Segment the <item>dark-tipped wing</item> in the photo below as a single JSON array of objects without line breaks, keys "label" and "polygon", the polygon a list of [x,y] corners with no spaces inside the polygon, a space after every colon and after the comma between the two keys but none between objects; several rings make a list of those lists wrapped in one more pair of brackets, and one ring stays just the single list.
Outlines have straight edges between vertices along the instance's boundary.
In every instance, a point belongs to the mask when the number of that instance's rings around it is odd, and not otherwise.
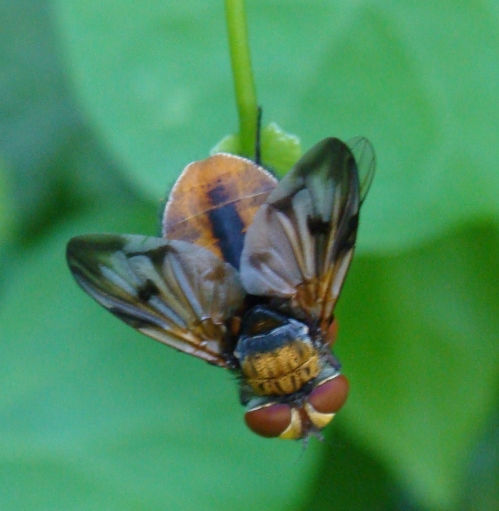
[{"label": "dark-tipped wing", "polygon": [[115,315],[139,331],[158,341],[222,367],[228,366],[225,358],[227,337],[225,321],[243,304],[245,293],[236,270],[206,249],[181,241],[166,241],[161,239],[134,235],[113,235],[103,234],[77,237],[70,240],[67,249],[67,261],[75,280],[90,296]]},{"label": "dark-tipped wing", "polygon": [[[325,329],[330,320],[351,260],[356,237],[361,196],[357,163],[352,150],[338,139],[329,138],[320,142],[304,155],[271,194],[258,211],[247,233],[243,250],[240,269],[243,285],[248,293],[285,299],[292,310],[316,321]],[[358,155],[363,155],[366,147],[362,144],[353,146]]]}]

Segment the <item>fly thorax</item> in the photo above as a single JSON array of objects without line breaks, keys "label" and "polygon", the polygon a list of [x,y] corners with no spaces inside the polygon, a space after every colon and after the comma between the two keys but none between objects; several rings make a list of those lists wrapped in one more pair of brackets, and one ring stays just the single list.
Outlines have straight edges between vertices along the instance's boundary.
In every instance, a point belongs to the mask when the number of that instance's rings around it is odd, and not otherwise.
[{"label": "fly thorax", "polygon": [[248,385],[252,388],[256,395],[265,396],[273,395],[282,396],[291,394],[298,391],[308,382],[317,377],[321,370],[321,354],[311,338],[309,327],[303,323],[275,312],[264,306],[258,306],[248,312],[243,319],[240,337],[234,354],[239,360],[243,377]]}]

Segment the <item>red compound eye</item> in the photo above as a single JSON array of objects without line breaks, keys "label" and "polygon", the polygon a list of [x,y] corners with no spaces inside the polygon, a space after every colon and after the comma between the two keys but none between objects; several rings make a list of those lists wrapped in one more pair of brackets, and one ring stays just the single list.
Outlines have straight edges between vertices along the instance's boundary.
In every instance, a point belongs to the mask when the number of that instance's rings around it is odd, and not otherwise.
[{"label": "red compound eye", "polygon": [[328,380],[314,388],[309,397],[308,401],[317,412],[324,414],[333,414],[340,410],[345,403],[348,395],[349,387],[347,378],[343,375],[338,375],[332,379]]},{"label": "red compound eye", "polygon": [[292,424],[292,414],[291,407],[285,404],[271,404],[271,405],[247,411],[245,415],[245,420],[248,427],[254,432],[265,437],[278,437]]}]

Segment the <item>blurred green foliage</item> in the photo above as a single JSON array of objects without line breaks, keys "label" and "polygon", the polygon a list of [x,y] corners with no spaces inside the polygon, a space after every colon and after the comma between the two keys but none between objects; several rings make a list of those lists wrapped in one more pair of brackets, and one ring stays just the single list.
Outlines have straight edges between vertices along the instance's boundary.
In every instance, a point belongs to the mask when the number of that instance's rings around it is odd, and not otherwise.
[{"label": "blurred green foliage", "polygon": [[311,442],[305,453],[299,444],[260,439],[246,430],[231,375],[149,341],[110,316],[76,287],[64,263],[65,243],[71,236],[93,231],[156,234],[159,203],[185,164],[207,156],[211,147],[236,129],[222,2],[154,0],[144,3],[127,0],[4,1],[0,1],[0,234],[0,510],[220,510],[228,509],[315,510],[497,510],[499,498],[498,397],[499,369],[499,146],[494,142],[499,113],[499,6],[474,2],[379,2],[256,0],[247,4],[256,80],[266,124],[271,121],[300,136],[304,150],[323,137],[366,135],[377,149],[378,171],[362,213],[358,250],[337,311],[341,326],[337,350],[353,389],[348,404],[327,430],[327,443]]}]

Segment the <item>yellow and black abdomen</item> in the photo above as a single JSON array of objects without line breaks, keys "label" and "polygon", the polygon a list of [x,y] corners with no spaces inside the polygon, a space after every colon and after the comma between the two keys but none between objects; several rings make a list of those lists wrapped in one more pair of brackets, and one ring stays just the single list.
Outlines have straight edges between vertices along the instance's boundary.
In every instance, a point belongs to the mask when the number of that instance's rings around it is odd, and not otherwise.
[{"label": "yellow and black abdomen", "polygon": [[257,306],[245,315],[235,354],[239,360],[244,380],[252,389],[256,395],[265,396],[273,395],[278,396],[288,395],[298,391],[308,382],[317,377],[321,369],[319,352],[312,342],[308,327],[303,323],[275,312],[264,306]]}]

